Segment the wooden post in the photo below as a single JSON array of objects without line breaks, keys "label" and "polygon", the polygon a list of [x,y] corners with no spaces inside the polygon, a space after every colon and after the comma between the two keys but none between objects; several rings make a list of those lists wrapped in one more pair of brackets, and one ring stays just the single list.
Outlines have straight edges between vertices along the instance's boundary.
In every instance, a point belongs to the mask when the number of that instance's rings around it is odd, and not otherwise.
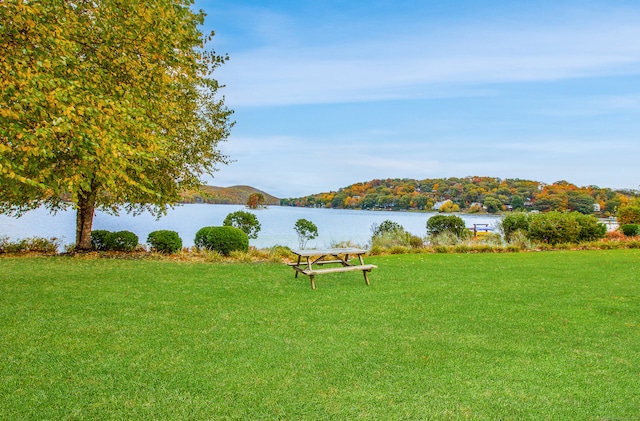
[{"label": "wooden post", "polygon": [[[299,255],[298,257],[297,266],[299,266],[301,261],[301,256]],[[298,271],[296,270],[295,274],[295,278],[299,277],[298,276]]]}]

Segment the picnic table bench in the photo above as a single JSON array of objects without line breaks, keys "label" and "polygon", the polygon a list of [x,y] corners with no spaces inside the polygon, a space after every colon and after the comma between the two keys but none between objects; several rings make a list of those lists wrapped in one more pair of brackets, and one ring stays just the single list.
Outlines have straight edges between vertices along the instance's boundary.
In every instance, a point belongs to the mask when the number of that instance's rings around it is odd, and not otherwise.
[{"label": "picnic table bench", "polygon": [[[292,250],[293,253],[297,255],[297,262],[288,264],[295,269],[295,277],[297,278],[299,273],[310,277],[311,288],[315,290],[314,276],[319,274],[354,271],[362,271],[367,285],[370,285],[367,273],[378,266],[364,263],[364,255],[369,251],[356,248],[329,248],[331,249],[309,250]],[[323,268],[321,266],[331,264],[340,264],[340,266]],[[350,258],[356,259],[357,256],[359,264],[355,264],[351,263]]]}]

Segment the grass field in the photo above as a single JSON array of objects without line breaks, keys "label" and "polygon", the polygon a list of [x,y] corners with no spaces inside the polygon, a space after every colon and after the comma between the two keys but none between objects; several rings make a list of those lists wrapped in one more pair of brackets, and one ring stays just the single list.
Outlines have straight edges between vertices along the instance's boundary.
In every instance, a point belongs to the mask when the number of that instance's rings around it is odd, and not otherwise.
[{"label": "grass field", "polygon": [[116,419],[195,420],[253,419],[320,420],[380,419],[495,420],[595,420],[640,419],[640,249],[626,250],[483,254],[432,254],[377,256],[366,259],[380,267],[370,274],[371,284],[368,288],[359,272],[317,276],[317,290],[311,291],[307,277],[294,278],[292,269],[281,263],[190,263],[59,257],[39,258],[0,258],[0,418],[8,420]]}]

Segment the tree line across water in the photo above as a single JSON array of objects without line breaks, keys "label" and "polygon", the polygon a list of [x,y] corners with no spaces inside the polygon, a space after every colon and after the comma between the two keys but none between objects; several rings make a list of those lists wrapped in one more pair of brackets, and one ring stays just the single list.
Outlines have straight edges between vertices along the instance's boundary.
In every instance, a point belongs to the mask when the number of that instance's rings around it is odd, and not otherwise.
[{"label": "tree line across water", "polygon": [[280,199],[280,204],[286,206],[338,208],[370,210],[374,209],[397,210],[439,210],[443,212],[454,212],[458,211],[495,213],[508,210],[575,211],[585,214],[597,213],[605,216],[614,215],[619,207],[626,205],[640,193],[636,190],[603,188],[596,186],[587,186],[579,187],[564,180],[549,184],[530,180],[489,177],[470,176],[462,178],[412,179],[378,179],[353,184],[335,191],[320,193],[297,198]]}]

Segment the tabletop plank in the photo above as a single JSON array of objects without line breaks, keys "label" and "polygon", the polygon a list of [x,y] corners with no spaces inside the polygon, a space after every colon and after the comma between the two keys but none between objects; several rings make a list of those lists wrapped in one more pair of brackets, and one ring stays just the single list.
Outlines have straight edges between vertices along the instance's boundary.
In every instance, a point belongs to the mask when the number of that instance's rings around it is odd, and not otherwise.
[{"label": "tabletop plank", "polygon": [[329,248],[327,249],[314,249],[296,250],[292,250],[293,253],[299,256],[305,257],[346,254],[355,255],[365,254],[369,252],[367,250],[355,248]]}]

